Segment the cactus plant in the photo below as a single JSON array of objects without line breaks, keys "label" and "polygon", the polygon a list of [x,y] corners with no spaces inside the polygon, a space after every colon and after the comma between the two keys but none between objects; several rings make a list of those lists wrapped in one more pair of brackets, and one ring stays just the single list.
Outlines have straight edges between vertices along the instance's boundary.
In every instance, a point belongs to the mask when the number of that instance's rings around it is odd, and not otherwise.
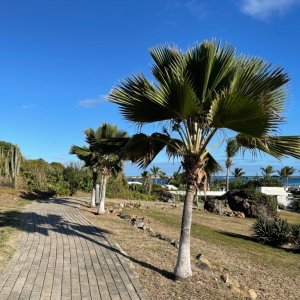
[{"label": "cactus plant", "polygon": [[5,178],[9,179],[10,183],[11,183],[12,187],[16,188],[17,184],[17,178],[19,174],[21,160],[22,158],[21,152],[18,146],[10,143],[0,141],[0,175],[1,175]]}]

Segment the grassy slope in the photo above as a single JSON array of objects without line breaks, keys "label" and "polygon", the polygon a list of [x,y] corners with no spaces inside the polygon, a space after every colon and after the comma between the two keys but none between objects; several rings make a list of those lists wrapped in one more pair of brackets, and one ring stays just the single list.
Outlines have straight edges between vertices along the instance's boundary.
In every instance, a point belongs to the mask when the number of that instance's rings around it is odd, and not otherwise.
[{"label": "grassy slope", "polygon": [[[283,249],[274,248],[266,245],[260,244],[252,240],[250,230],[253,220],[233,218],[231,218],[195,211],[193,215],[192,231],[191,234],[193,238],[204,240],[222,248],[230,253],[230,252],[234,251],[248,257],[248,258],[261,264],[282,268],[282,270],[291,274],[300,275],[299,260],[299,254],[296,254]],[[153,209],[143,210],[143,214],[158,221],[166,226],[177,228],[179,233],[181,220],[180,217],[180,211],[158,211]],[[288,220],[291,223],[300,223],[300,214],[285,211],[281,213],[281,216]],[[136,214],[141,214],[140,210],[131,210],[127,213]],[[219,229],[221,224],[223,229]]]}]

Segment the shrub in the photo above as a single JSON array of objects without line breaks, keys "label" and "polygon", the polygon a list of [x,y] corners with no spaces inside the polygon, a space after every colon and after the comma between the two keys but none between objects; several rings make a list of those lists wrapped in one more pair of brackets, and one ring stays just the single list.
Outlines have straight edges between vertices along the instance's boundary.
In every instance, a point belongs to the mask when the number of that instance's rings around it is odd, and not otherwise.
[{"label": "shrub", "polygon": [[106,196],[109,198],[119,198],[129,200],[153,201],[157,201],[159,199],[154,195],[141,193],[140,191],[130,190],[129,190],[126,178],[124,174],[122,173],[119,174],[115,176],[111,176],[108,181],[107,184]]},{"label": "shrub", "polygon": [[269,219],[265,217],[260,216],[254,224],[252,228],[254,235],[261,243],[265,243],[274,246],[280,246],[289,242],[291,234],[291,229],[286,220],[278,218],[273,219]]},{"label": "shrub", "polygon": [[296,211],[300,211],[300,199],[299,195],[295,197],[294,195],[294,198],[291,204],[292,208]]},{"label": "shrub", "polygon": [[295,224],[291,226],[292,237],[292,241],[298,249],[299,247],[300,249],[300,224]]}]

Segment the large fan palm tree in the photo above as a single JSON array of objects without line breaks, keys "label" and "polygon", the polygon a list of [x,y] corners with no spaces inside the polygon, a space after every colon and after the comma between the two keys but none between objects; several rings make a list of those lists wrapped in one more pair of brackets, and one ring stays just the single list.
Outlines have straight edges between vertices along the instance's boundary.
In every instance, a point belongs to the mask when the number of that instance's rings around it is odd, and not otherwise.
[{"label": "large fan palm tree", "polygon": [[137,75],[127,78],[111,91],[108,98],[119,106],[124,118],[138,125],[156,122],[162,125],[162,130],[149,135],[138,133],[131,137],[123,149],[123,153],[127,153],[129,158],[144,168],[150,164],[159,152],[165,148],[168,155],[180,157],[186,176],[186,191],[182,219],[180,240],[177,261],[174,272],[177,277],[185,278],[192,275],[190,260],[190,236],[193,200],[197,187],[201,186],[205,187],[206,176],[205,167],[209,159],[209,152],[222,141],[214,138],[219,130],[223,133],[236,132],[237,142],[247,149],[253,150],[258,149],[277,157],[284,155],[289,155],[300,158],[300,138],[296,136],[285,137],[276,135],[278,125],[284,121],[281,115],[284,108],[285,96],[284,87],[289,79],[286,73],[280,68],[274,68],[261,59],[235,55],[235,49],[227,44],[223,46],[213,41],[205,41],[184,52],[179,50],[174,47],[160,46],[151,49],[150,53],[154,61],[152,68],[153,79],[149,80],[143,75]]},{"label": "large fan palm tree", "polygon": [[238,150],[238,145],[236,139],[231,139],[227,141],[225,152],[226,150],[226,159],[225,163],[226,169],[226,190],[228,193],[229,189],[229,175],[230,169],[232,165],[232,159],[236,154]]},{"label": "large fan palm tree", "polygon": [[288,181],[289,177],[293,175],[295,173],[296,169],[293,167],[286,166],[282,168],[281,168],[280,172],[279,170],[277,171],[280,177],[281,178],[286,180],[286,184],[288,187]]}]

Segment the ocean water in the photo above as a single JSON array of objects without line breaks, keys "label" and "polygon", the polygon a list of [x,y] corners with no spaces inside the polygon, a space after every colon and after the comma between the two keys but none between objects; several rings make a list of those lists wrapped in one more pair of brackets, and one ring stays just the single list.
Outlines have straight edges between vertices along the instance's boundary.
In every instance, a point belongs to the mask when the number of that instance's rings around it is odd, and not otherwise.
[{"label": "ocean water", "polygon": [[[300,176],[293,176],[288,179],[288,184],[285,179],[282,179],[281,181],[283,185],[296,186],[300,186]],[[168,179],[164,178],[165,179],[156,178],[158,179],[153,179],[153,183],[156,183],[162,185],[167,183]],[[212,179],[212,184],[213,182],[213,181],[218,180],[225,181],[227,177],[223,176],[213,176]],[[128,177],[128,181],[134,181],[143,182],[143,179],[140,177],[136,178]],[[246,176],[248,177],[243,177],[239,180],[241,181],[245,181],[250,180],[255,178],[257,176]],[[234,177],[230,177],[230,181],[234,181],[235,179]],[[279,179],[279,177],[275,177],[273,178]]]},{"label": "ocean water", "polygon": [[[288,183],[285,179],[281,179],[278,177],[274,177],[272,178],[277,179],[281,181],[283,185],[296,186],[300,186],[300,176],[292,176],[288,179]],[[250,180],[256,178],[257,178],[257,176],[247,176],[239,179],[241,181],[245,181]],[[222,181],[226,180],[226,177],[224,176],[213,176],[212,181],[217,180],[222,180]],[[234,181],[235,179],[235,178],[230,176],[230,181]],[[263,177],[258,177],[260,178],[262,178]]]}]

